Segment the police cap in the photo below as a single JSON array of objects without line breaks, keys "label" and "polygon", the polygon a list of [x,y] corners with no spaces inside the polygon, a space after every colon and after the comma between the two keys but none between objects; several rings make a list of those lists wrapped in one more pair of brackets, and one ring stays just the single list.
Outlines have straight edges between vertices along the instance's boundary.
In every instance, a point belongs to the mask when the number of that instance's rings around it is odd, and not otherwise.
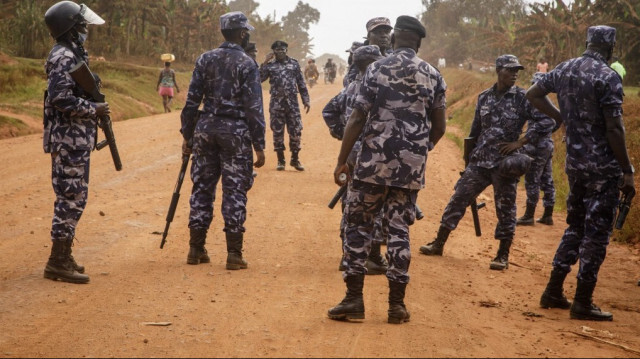
[{"label": "police cap", "polygon": [[402,15],[397,18],[394,29],[399,30],[412,31],[419,35],[423,39],[426,35],[426,30],[422,23],[418,19],[414,17],[405,15]]},{"label": "police cap", "polygon": [[276,48],[281,47],[288,48],[288,44],[285,42],[281,40],[276,40],[271,46],[271,48],[272,50]]},{"label": "police cap", "polygon": [[346,52],[348,52],[352,53],[358,48],[364,45],[362,42],[354,41],[349,49],[346,50]]},{"label": "police cap", "polygon": [[367,46],[362,46],[357,49],[353,52],[353,61],[357,62],[371,60],[375,61],[381,59],[383,57],[378,46],[374,45],[365,45]]},{"label": "police cap", "polygon": [[242,12],[238,11],[229,12],[224,14],[220,16],[220,26],[221,30],[244,29],[251,31],[253,31],[254,27],[250,25],[246,16]]},{"label": "police cap", "polygon": [[517,69],[522,70],[525,68],[519,62],[518,58],[514,55],[508,54],[507,54],[499,56],[496,60],[496,68],[519,68]]},{"label": "police cap", "polygon": [[616,29],[612,27],[603,25],[598,25],[589,27],[587,31],[587,43],[615,45],[616,40],[615,38],[616,34]]},{"label": "police cap", "polygon": [[389,19],[385,17],[377,17],[370,19],[366,24],[366,28],[367,32],[371,32],[372,31],[376,28],[382,26],[387,27],[390,31],[392,28],[391,23]]}]

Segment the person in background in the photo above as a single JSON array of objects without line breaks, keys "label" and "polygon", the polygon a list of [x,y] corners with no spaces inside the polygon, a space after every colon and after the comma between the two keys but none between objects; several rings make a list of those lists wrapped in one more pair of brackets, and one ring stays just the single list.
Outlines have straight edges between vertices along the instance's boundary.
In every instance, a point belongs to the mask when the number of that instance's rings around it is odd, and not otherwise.
[{"label": "person in background", "polygon": [[[587,28],[586,49],[581,56],[562,62],[528,89],[527,97],[532,104],[557,122],[564,124],[566,135],[566,152],[565,171],[568,177],[569,193],[567,200],[567,226],[554,256],[549,280],[540,300],[540,307],[570,309],[570,318],[582,320],[613,321],[613,314],[602,310],[594,304],[592,298],[598,278],[598,272],[604,261],[621,193],[631,198],[635,195],[634,168],[630,161],[626,146],[624,125],[622,120],[623,88],[620,76],[608,66],[616,41],[616,29],[610,26],[598,25]],[[578,262],[577,284],[573,304],[563,294],[563,284],[572,266]],[[561,112],[546,96],[551,92],[556,93]]]},{"label": "person in background", "polygon": [[180,92],[177,82],[175,78],[175,71],[170,68],[171,62],[167,61],[163,70],[160,72],[157,84],[156,89],[163,100],[163,105],[165,113],[171,112],[170,106],[174,95],[173,89],[175,88],[178,93]]},{"label": "person in background", "polygon": [[[249,42],[245,48],[244,46],[244,50],[250,58],[251,57],[255,62],[257,55],[257,48],[255,43],[251,42]],[[254,169],[252,173],[253,177],[257,177],[258,173]]]},{"label": "person in background", "polygon": [[547,73],[548,71],[549,66],[547,62],[544,58],[541,58],[537,64],[536,67],[536,72],[543,73]]},{"label": "person in background", "polygon": [[613,57],[613,63],[609,66],[613,69],[620,75],[621,79],[624,79],[625,75],[626,75],[626,71],[623,65],[619,62],[619,58],[616,56]]},{"label": "person in background", "polygon": [[[369,20],[366,24],[367,35],[363,44],[364,45],[374,45],[378,46],[383,56],[385,56],[392,52],[391,37],[391,32],[392,28],[390,20],[385,17],[376,17]],[[343,79],[343,86],[346,87],[350,82],[354,80],[359,70],[352,64],[348,68],[346,76]],[[354,42],[351,51],[355,51],[356,42]]]},{"label": "person in background", "polygon": [[90,279],[85,273],[85,268],[77,263],[72,255],[72,247],[78,223],[86,207],[88,197],[90,160],[91,151],[95,148],[96,131],[99,117],[110,114],[109,103],[97,103],[79,94],[83,93],[79,84],[74,81],[69,72],[76,65],[82,61],[89,65],[89,55],[83,45],[87,38],[89,24],[102,25],[105,21],[84,4],[79,5],[71,1],[62,1],[53,5],[46,11],[44,19],[51,36],[56,42],[51,50],[45,63],[47,82],[44,104],[44,123],[43,142],[44,152],[51,155],[51,180],[55,197],[51,231],[51,253],[44,271],[44,278],[79,284],[88,283]]}]

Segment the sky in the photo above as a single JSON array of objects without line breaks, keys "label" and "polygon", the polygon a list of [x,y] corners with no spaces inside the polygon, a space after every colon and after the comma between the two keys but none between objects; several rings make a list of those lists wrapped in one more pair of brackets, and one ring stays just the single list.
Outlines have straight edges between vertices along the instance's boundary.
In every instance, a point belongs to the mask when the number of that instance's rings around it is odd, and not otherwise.
[{"label": "sky", "polygon": [[[325,53],[337,55],[346,60],[348,56],[346,51],[353,41],[364,41],[363,37],[367,36],[366,23],[372,18],[382,16],[389,18],[393,26],[397,17],[401,15],[417,16],[423,12],[422,0],[301,0],[320,12],[319,22],[311,25],[309,31],[314,46],[313,53],[317,57]],[[299,0],[254,0],[260,4],[256,11],[262,19],[270,15],[279,22],[283,16],[294,9]],[[526,2],[537,2],[534,0],[529,0]]]}]

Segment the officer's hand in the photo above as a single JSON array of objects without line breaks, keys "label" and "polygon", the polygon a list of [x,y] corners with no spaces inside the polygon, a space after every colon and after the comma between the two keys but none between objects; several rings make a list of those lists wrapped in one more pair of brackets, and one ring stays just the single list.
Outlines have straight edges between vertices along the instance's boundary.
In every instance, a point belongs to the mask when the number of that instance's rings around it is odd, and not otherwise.
[{"label": "officer's hand", "polygon": [[262,167],[265,163],[265,158],[264,151],[256,151],[256,156],[257,158],[253,165],[257,168],[258,168]]},{"label": "officer's hand", "polygon": [[633,174],[624,174],[621,182],[619,188],[626,196],[630,199],[634,197],[636,192],[635,190],[634,179]]},{"label": "officer's hand", "polygon": [[183,139],[182,150],[183,155],[190,155],[192,152],[192,145],[187,141]]},{"label": "officer's hand", "polygon": [[109,115],[110,113],[110,111],[108,103],[104,102],[106,103],[96,103],[96,116],[100,117],[102,116]]},{"label": "officer's hand", "polygon": [[275,58],[275,53],[271,52],[270,52],[266,55],[264,63],[267,63],[271,61]]},{"label": "officer's hand", "polygon": [[304,104],[304,107],[306,111],[305,113],[308,113],[310,109],[310,105],[308,104]]},{"label": "officer's hand", "polygon": [[334,181],[337,185],[342,186],[346,184],[350,179],[349,172],[349,167],[345,162],[344,164],[338,165],[336,167],[334,171]]},{"label": "officer's hand", "polygon": [[501,155],[507,155],[515,151],[523,146],[525,144],[521,141],[520,140],[512,142],[502,143],[499,146],[499,150]]}]

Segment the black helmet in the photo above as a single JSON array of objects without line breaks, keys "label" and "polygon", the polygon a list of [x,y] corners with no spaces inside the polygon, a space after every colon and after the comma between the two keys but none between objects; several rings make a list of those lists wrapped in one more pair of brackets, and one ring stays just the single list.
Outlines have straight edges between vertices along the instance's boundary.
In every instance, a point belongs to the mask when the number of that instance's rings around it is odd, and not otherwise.
[{"label": "black helmet", "polygon": [[99,25],[104,24],[105,21],[88,7],[83,4],[79,5],[71,1],[60,1],[49,8],[45,14],[45,22],[49,30],[52,37],[56,39],[70,30],[77,24],[82,22]]}]

